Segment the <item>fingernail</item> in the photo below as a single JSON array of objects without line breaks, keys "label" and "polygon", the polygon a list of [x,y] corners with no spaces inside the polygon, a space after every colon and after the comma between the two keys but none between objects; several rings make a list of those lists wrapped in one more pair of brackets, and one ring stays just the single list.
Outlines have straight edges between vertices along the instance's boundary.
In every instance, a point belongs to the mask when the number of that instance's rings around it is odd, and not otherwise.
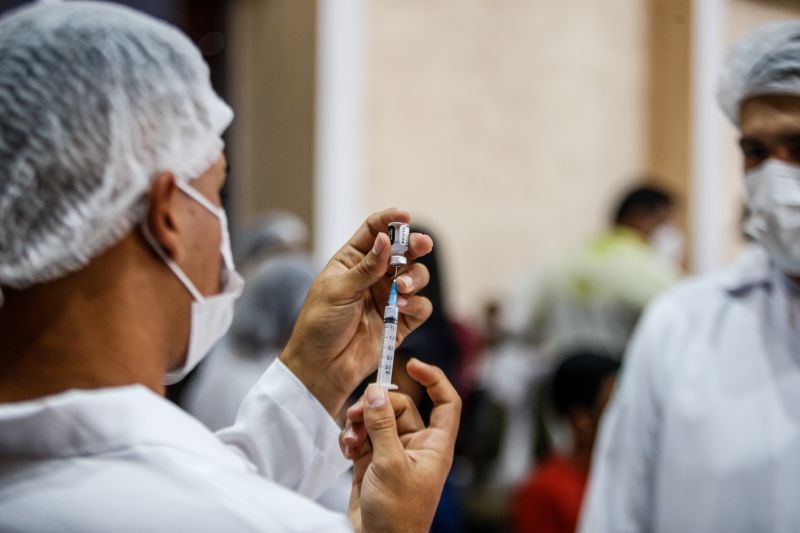
[{"label": "fingernail", "polygon": [[376,255],[380,255],[384,247],[384,245],[383,241],[380,236],[381,235],[378,235],[375,240],[372,250],[372,253]]},{"label": "fingernail", "polygon": [[398,308],[404,308],[408,305],[408,301],[407,298],[403,297],[398,297],[398,301],[397,302]]},{"label": "fingernail", "polygon": [[373,408],[379,408],[384,406],[386,402],[385,389],[379,385],[373,383],[368,386],[366,390],[366,396],[369,406]]},{"label": "fingernail", "polygon": [[406,291],[410,291],[412,289],[413,285],[413,281],[411,277],[407,275],[402,275],[398,277],[397,281],[398,283],[403,285],[403,289]]},{"label": "fingernail", "polygon": [[352,441],[357,439],[357,436],[352,427],[348,427],[350,428],[347,428],[344,435],[344,439]]}]

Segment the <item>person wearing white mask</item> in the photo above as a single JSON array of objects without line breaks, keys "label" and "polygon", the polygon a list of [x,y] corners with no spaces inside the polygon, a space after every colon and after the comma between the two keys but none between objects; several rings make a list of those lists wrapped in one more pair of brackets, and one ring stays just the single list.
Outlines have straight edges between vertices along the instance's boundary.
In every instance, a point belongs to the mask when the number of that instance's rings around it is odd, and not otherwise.
[{"label": "person wearing white mask", "polygon": [[731,48],[723,66],[718,95],[722,109],[741,132],[740,144],[744,157],[746,194],[750,214],[745,227],[757,243],[725,272],[689,281],[662,296],[648,309],[629,348],[621,382],[602,425],[580,529],[583,533],[643,531],[658,532],[791,532],[800,531],[800,509],[795,498],[800,488],[800,311],[800,20],[764,25],[745,36]]},{"label": "person wearing white mask", "polygon": [[[287,346],[245,398],[234,425],[215,434],[163,398],[165,384],[181,379],[226,331],[242,282],[233,265],[226,218],[220,199],[226,167],[221,136],[233,114],[211,89],[208,70],[195,46],[178,29],[111,2],[37,2],[0,19],[0,362],[0,531],[383,531],[387,522],[403,531],[427,531],[451,463],[460,407],[459,397],[439,369],[414,361],[408,373],[427,388],[436,405],[430,427],[425,427],[408,398],[371,385],[362,404],[369,441],[357,450],[345,448],[346,436],[333,421],[349,394],[376,366],[383,307],[388,294],[389,240],[382,232],[390,220],[410,221],[409,213],[391,208],[370,216],[315,279]],[[399,338],[406,336],[430,314],[430,301],[415,294],[429,281],[425,267],[412,264],[399,278]],[[313,502],[350,465],[341,452],[359,463],[347,516],[333,513]],[[412,258],[430,252],[431,238],[415,233],[408,253]]]}]

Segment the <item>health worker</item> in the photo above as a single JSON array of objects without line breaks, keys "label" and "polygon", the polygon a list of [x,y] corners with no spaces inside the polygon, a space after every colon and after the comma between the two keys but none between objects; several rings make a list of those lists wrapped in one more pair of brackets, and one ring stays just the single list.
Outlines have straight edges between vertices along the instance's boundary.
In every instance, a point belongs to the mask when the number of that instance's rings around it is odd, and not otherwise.
[{"label": "health worker", "polygon": [[[356,448],[344,445],[346,439],[333,419],[355,387],[376,367],[383,306],[388,295],[390,242],[383,232],[391,220],[410,221],[410,214],[394,208],[371,215],[314,280],[288,345],[246,396],[234,424],[215,434],[162,397],[166,384],[178,381],[197,364],[226,331],[243,282],[233,266],[226,215],[219,197],[227,173],[221,135],[232,120],[232,111],[211,89],[208,69],[195,45],[174,27],[110,2],[34,2],[0,19],[0,343],[0,531],[106,532],[111,531],[314,531],[428,531],[452,458],[461,400],[439,369],[413,361],[408,372],[426,388],[437,406],[426,428],[408,398],[371,386],[361,403],[369,439]],[[431,313],[430,302],[415,293],[429,281],[425,268],[416,264],[402,273],[399,336],[405,337]],[[313,501],[351,465],[342,452],[359,464],[347,516],[326,510]],[[411,258],[431,251],[431,238],[417,234],[411,239]]]},{"label": "health worker", "polygon": [[629,347],[620,384],[602,426],[580,530],[585,533],[606,532],[800,532],[800,409],[800,165],[800,20],[759,27],[732,47],[723,65],[718,94],[722,109],[739,131],[749,216],[745,228],[758,244],[722,273],[689,281],[666,293],[649,307]]}]

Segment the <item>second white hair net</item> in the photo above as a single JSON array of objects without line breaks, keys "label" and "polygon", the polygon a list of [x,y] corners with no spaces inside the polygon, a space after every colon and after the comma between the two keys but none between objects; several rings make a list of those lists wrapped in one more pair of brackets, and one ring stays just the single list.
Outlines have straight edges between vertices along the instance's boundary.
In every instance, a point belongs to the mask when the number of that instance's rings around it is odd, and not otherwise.
[{"label": "second white hair net", "polygon": [[236,304],[236,311],[229,335],[242,354],[261,355],[266,352],[280,348],[290,337],[294,324],[316,274],[308,257],[304,254],[292,253],[283,253],[272,257],[261,264],[248,278],[244,292]]},{"label": "second white hair net", "polygon": [[739,125],[740,104],[746,99],[753,96],[772,94],[800,95],[800,21],[770,23],[759,27],[747,34],[731,46],[724,61],[719,83],[718,98],[720,105],[724,112],[735,125]]},{"label": "second white hair net", "polygon": [[162,171],[172,171],[177,179],[188,180],[200,176],[220,157],[223,146],[221,135],[232,119],[232,111],[212,90],[207,66],[193,43],[176,28],[123,6],[98,2],[48,2],[22,8],[0,20],[0,286],[22,288],[58,278],[80,269],[127,234],[147,215],[147,193],[152,181]]}]

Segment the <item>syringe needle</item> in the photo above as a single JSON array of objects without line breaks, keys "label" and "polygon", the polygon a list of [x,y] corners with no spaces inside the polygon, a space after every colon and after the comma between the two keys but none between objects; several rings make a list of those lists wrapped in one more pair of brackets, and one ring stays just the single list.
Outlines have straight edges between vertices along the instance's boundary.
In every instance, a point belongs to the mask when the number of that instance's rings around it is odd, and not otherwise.
[{"label": "syringe needle", "polygon": [[393,279],[393,281],[396,281],[397,279],[398,274],[399,270],[399,267],[395,267],[395,271]]}]

